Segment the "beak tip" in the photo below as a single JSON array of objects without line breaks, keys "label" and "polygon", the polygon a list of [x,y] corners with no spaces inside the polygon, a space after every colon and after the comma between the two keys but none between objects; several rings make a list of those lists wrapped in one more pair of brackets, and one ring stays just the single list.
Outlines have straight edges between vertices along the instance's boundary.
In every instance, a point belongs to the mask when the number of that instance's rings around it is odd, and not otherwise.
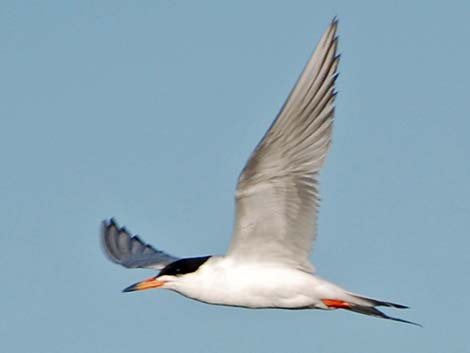
[{"label": "beak tip", "polygon": [[154,277],[151,278],[134,284],[133,284],[123,289],[122,292],[124,293],[143,290],[148,289],[161,287],[165,282],[159,281]]},{"label": "beak tip", "polygon": [[135,287],[138,287],[134,284],[132,285],[131,285],[127,287],[122,290],[123,293],[132,292],[136,290],[137,288]]}]

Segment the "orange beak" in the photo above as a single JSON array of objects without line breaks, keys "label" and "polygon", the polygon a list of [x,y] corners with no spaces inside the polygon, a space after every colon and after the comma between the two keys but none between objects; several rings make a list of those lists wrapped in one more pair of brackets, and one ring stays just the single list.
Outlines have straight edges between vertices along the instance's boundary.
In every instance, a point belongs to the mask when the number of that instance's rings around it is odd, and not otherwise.
[{"label": "orange beak", "polygon": [[124,289],[123,292],[129,292],[143,290],[155,288],[157,288],[162,286],[167,282],[158,280],[156,277],[153,277],[134,284]]}]

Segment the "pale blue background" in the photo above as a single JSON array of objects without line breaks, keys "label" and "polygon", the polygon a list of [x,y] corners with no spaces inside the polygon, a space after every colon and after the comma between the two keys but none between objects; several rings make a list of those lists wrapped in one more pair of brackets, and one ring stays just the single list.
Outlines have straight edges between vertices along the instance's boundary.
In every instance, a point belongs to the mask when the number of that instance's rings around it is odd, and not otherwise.
[{"label": "pale blue background", "polygon": [[[467,1],[382,1],[258,1],[223,2],[219,1],[1,1],[0,6],[0,199],[1,233],[0,351],[10,353],[119,352],[468,352],[469,291],[470,141],[469,87],[470,73],[470,6]],[[152,271],[126,270],[107,261],[99,249],[98,234],[101,220],[112,216],[154,245],[181,257],[225,252],[231,233],[235,181],[251,150],[272,121],[326,26],[338,14],[341,62],[333,146],[322,176],[322,202],[318,239],[313,257],[320,274],[356,292],[412,306],[411,310],[387,312],[425,325],[423,329],[346,312],[247,310],[204,305],[164,291],[121,294],[123,287],[152,275]]]}]

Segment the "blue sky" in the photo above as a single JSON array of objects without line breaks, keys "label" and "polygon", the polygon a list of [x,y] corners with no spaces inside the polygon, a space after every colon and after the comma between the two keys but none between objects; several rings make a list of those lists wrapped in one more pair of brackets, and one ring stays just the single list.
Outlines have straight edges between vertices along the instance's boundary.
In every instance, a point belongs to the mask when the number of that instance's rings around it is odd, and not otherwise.
[{"label": "blue sky", "polygon": [[[467,348],[469,280],[470,147],[468,95],[470,48],[469,4],[465,1],[432,2],[316,1],[279,2],[275,1],[138,1],[25,2],[3,0],[0,5],[0,162],[1,265],[0,320],[1,352],[127,352],[131,351],[206,352],[464,352]],[[424,324],[423,329],[345,312],[254,310],[208,306],[162,290],[123,294],[121,288],[152,275],[152,271],[125,269],[108,262],[99,249],[98,234],[101,220],[112,216],[155,246],[178,256],[224,254],[231,235],[235,181],[249,154],[275,116],[328,23],[338,15],[341,61],[333,145],[321,177],[322,206],[319,217],[319,235],[312,258],[320,274],[352,291],[412,306],[411,310],[388,313]]]}]

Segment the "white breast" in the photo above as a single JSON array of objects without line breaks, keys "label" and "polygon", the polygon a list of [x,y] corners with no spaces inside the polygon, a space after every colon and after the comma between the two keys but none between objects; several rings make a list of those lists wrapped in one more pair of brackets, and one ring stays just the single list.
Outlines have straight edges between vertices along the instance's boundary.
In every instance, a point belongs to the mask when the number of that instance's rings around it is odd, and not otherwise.
[{"label": "white breast", "polygon": [[302,271],[280,266],[279,264],[245,263],[237,263],[230,259],[223,257],[213,257],[200,267],[196,272],[184,275],[164,287],[176,291],[186,296],[206,303],[254,308],[300,308],[322,306],[320,299],[331,297],[332,291],[336,292],[335,288],[330,287],[330,283],[308,273]]}]

